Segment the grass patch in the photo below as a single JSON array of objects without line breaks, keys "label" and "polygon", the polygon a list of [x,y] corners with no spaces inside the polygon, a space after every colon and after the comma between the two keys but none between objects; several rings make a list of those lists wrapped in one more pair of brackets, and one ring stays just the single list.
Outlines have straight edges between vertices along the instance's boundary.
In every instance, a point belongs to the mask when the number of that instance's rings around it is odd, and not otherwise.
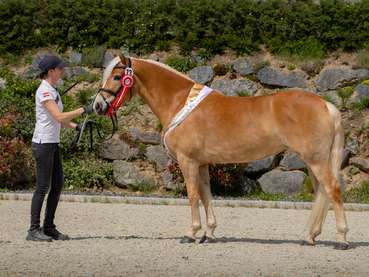
[{"label": "grass patch", "polygon": [[241,97],[248,97],[249,95],[250,94],[246,91],[239,91],[241,92],[237,92],[237,95]]},{"label": "grass patch", "polygon": [[194,62],[191,58],[187,57],[177,56],[171,56],[166,59],[165,63],[169,66],[175,69],[180,72],[187,72],[198,65]]},{"label": "grass patch", "polygon": [[362,84],[367,85],[369,86],[369,79],[367,80],[362,81]]},{"label": "grass patch", "polygon": [[361,111],[362,110],[367,109],[365,108],[369,108],[369,97],[363,97],[363,98],[358,101],[358,102],[353,104],[354,108],[355,108]]},{"label": "grass patch", "polygon": [[275,201],[291,201],[298,202],[296,201],[310,202],[314,200],[314,195],[308,192],[301,192],[297,194],[293,195],[289,195],[281,193],[274,194],[262,192],[261,189],[242,197],[244,199],[254,200]]},{"label": "grass patch", "polygon": [[361,183],[360,186],[352,189],[343,193],[343,196],[344,202],[359,203],[364,203],[369,204],[369,181],[365,181]]},{"label": "grass patch", "polygon": [[357,63],[359,67],[369,69],[369,51],[364,49],[365,50],[360,50],[357,54]]},{"label": "grass patch", "polygon": [[256,62],[258,63],[254,64],[253,68],[255,72],[257,72],[263,68],[269,66],[270,66],[270,62],[266,60],[262,60],[264,61]]},{"label": "grass patch", "polygon": [[153,190],[154,192],[154,186],[150,183],[146,181],[143,181],[136,184],[132,184],[128,185],[128,189],[131,191],[136,192],[138,191],[146,194],[151,193]]}]

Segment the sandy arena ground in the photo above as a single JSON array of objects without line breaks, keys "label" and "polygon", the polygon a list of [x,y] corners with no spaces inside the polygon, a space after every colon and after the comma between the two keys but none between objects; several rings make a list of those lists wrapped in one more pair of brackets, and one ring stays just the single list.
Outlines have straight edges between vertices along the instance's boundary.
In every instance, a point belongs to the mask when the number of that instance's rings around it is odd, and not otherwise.
[{"label": "sandy arena ground", "polygon": [[313,247],[299,245],[299,241],[310,211],[302,210],[287,210],[215,207],[218,225],[216,233],[219,239],[218,243],[210,244],[180,244],[178,240],[190,223],[190,208],[183,206],[162,206],[61,202],[58,210],[56,222],[60,230],[70,235],[72,240],[64,242],[55,241],[50,243],[28,242],[25,238],[29,222],[30,201],[0,201],[0,276],[369,276],[369,212],[347,212],[350,231],[348,237],[351,242],[351,249],[344,251],[334,250],[335,228],[333,213],[329,213],[319,244]]}]

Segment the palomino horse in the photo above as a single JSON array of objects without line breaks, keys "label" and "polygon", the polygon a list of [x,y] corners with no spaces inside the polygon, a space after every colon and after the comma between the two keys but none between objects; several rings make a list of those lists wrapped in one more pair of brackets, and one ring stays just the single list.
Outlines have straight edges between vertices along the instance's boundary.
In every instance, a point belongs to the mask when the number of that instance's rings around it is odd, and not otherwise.
[{"label": "palomino horse", "polygon": [[[210,242],[215,240],[214,231],[217,225],[212,205],[212,198],[209,179],[209,164],[226,163],[245,163],[290,149],[298,153],[308,167],[316,194],[316,200],[308,224],[307,235],[302,242],[315,245],[315,238],[319,235],[331,201],[335,214],[337,231],[336,235],[337,243],[335,248],[347,249],[349,244],[346,240],[347,226],[338,180],[344,143],[344,135],[339,111],[332,105],[314,94],[296,90],[266,96],[248,97],[238,97],[226,96],[214,90],[191,112],[187,118],[166,136],[166,144],[171,154],[176,157],[185,180],[192,216],[192,226],[181,242],[195,242],[197,233],[201,228],[199,202],[201,200],[205,209],[206,217],[206,230],[200,242]],[[133,94],[140,95],[159,119],[165,131],[175,116],[185,104],[195,82],[184,75],[163,64],[153,61],[120,56],[115,58],[104,71],[103,84],[94,101],[94,111],[99,114],[105,114],[117,93],[122,87],[120,79],[124,76],[124,70],[131,64],[134,71],[134,84],[126,100],[130,100]]]}]

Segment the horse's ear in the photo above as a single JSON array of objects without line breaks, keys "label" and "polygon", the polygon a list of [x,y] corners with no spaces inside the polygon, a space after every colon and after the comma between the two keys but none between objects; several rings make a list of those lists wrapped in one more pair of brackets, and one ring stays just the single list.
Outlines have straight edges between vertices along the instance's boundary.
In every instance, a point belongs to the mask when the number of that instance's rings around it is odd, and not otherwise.
[{"label": "horse's ear", "polygon": [[126,62],[126,59],[123,54],[124,53],[120,53],[119,56],[120,59],[123,65],[124,64],[125,66]]}]

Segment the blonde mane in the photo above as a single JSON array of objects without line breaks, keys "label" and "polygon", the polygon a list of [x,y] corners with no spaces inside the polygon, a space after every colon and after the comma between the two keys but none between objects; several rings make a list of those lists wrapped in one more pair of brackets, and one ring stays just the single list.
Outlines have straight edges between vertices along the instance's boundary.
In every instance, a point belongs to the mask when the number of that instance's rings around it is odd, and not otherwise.
[{"label": "blonde mane", "polygon": [[186,80],[194,81],[186,75],[176,70],[165,64],[152,60],[148,60],[138,59],[138,60],[153,64],[165,69],[182,77],[188,79]]},{"label": "blonde mane", "polygon": [[[169,71],[188,80],[193,81],[193,80],[186,75],[176,70],[165,64],[155,61],[151,60],[139,59],[130,58],[133,60],[137,60],[145,62],[156,65]],[[109,77],[112,73],[113,70],[121,61],[120,57],[115,57],[108,65],[105,69],[103,73],[102,87],[104,87]]]}]

